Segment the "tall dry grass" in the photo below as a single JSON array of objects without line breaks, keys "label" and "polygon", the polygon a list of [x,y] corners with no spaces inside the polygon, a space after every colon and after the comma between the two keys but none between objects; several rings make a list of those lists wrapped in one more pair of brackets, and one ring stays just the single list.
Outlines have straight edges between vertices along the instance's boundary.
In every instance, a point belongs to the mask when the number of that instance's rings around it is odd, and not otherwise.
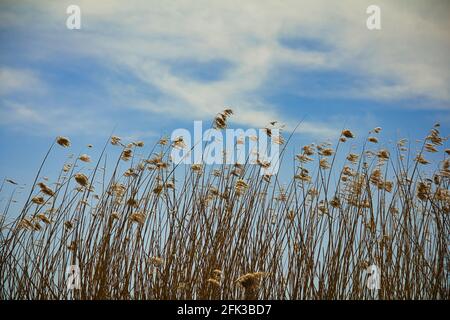
[{"label": "tall dry grass", "polygon": [[[59,136],[49,150],[38,172],[29,196],[19,214],[14,216],[7,205],[1,221],[0,268],[0,299],[375,299],[449,299],[449,226],[450,198],[449,187],[450,169],[449,150],[440,150],[445,141],[436,125],[424,140],[419,155],[413,154],[402,139],[390,150],[378,148],[378,128],[371,131],[359,154],[342,154],[342,150],[354,134],[345,129],[333,149],[329,144],[304,146],[296,157],[292,179],[283,183],[275,176],[259,176],[259,165],[179,166],[169,161],[170,150],[183,142],[161,139],[144,158],[137,156],[143,142],[124,145],[117,136],[109,141],[122,152],[113,168],[106,168],[106,144],[92,171],[79,172],[79,161],[92,161],[87,154],[67,160],[53,185],[39,179],[48,155],[56,148],[70,147],[70,140]],[[375,293],[367,288],[367,266],[377,264],[381,273],[381,289]],[[76,263],[81,269],[81,289],[67,290],[66,269]],[[440,154],[441,161],[428,165],[427,153]],[[338,154],[346,157],[344,167],[338,167]],[[215,127],[224,128],[227,120],[218,118]],[[432,166],[435,170],[427,176],[424,169]],[[121,170],[124,163],[129,167]]]}]

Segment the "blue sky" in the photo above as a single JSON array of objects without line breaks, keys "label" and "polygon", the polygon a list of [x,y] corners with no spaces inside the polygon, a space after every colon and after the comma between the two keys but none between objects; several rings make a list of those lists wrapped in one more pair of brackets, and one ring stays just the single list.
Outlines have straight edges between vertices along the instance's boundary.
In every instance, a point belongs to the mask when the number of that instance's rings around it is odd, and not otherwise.
[{"label": "blue sky", "polygon": [[[0,178],[8,177],[29,184],[54,136],[69,136],[73,143],[73,150],[61,152],[50,159],[50,166],[60,166],[62,157],[69,153],[90,152],[94,157],[111,132],[130,140],[137,139],[150,143],[177,128],[192,128],[194,120],[210,120],[227,105],[237,114],[230,119],[232,127],[262,127],[272,120],[281,121],[289,130],[304,118],[294,142],[299,144],[336,138],[343,127],[351,128],[360,138],[375,126],[381,126],[386,140],[406,137],[411,139],[422,138],[437,120],[442,124],[442,133],[447,136],[450,122],[450,3],[445,1],[178,1],[3,1],[0,5]],[[71,4],[80,5],[82,15],[81,30],[67,30],[66,25],[66,7]],[[369,31],[366,27],[366,7],[375,3],[381,7],[381,30]],[[93,144],[95,149],[87,150],[86,144]]]}]

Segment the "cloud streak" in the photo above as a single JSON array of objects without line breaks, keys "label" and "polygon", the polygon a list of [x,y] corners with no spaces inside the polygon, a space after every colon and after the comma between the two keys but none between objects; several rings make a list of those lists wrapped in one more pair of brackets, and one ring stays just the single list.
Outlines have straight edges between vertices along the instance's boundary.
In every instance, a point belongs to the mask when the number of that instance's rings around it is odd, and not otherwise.
[{"label": "cloud streak", "polygon": [[[326,71],[355,76],[362,80],[355,85],[310,87],[307,79],[300,82],[306,86],[297,89],[299,95],[359,98],[394,101],[403,99],[422,98],[432,102],[423,106],[449,109],[450,103],[448,54],[450,42],[447,32],[450,28],[448,16],[441,12],[450,7],[439,1],[440,10],[428,10],[428,15],[424,15],[421,1],[405,8],[402,1],[378,1],[382,11],[382,31],[370,32],[365,26],[367,1],[342,1],[339,6],[331,6],[329,1],[176,1],[170,2],[152,1],[73,1],[47,2],[29,3],[36,15],[25,15],[13,10],[6,10],[9,26],[20,27],[17,21],[24,23],[39,23],[46,40],[44,47],[34,48],[29,54],[52,59],[62,55],[88,58],[136,77],[141,85],[151,88],[158,94],[138,96],[132,88],[127,91],[127,96],[118,98],[121,104],[128,108],[177,119],[198,119],[212,116],[226,106],[233,107],[238,115],[234,120],[238,125],[263,126],[272,120],[280,120],[292,127],[296,120],[284,116],[283,107],[263,98],[275,88],[281,89],[276,76],[280,77],[279,70],[285,70],[287,79],[293,71],[301,78],[304,73]],[[176,70],[178,61],[195,64],[198,69],[208,69],[216,60],[224,63],[223,69],[216,73],[213,81]],[[65,8],[74,2],[82,8],[82,30],[76,33],[64,29]],[[318,136],[330,136],[340,123],[305,121],[301,128],[302,133]],[[10,81],[5,90],[10,91],[35,80],[15,74],[16,82]],[[120,83],[110,87],[109,95],[117,97],[121,90]],[[137,84],[127,83],[130,88]],[[303,112],[299,106],[298,115]]]},{"label": "cloud streak", "polygon": [[36,93],[44,91],[45,86],[43,82],[32,71],[28,70],[11,68],[7,67],[0,67],[0,95],[8,95],[13,93],[34,92]]}]

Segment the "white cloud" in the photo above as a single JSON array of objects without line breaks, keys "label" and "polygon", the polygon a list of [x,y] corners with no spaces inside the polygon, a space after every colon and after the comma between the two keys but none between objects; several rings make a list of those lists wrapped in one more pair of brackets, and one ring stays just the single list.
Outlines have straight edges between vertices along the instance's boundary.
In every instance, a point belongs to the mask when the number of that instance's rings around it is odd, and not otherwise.
[{"label": "white cloud", "polygon": [[[161,92],[161,96],[149,102],[133,96],[124,98],[124,105],[184,119],[212,116],[226,105],[236,110],[235,122],[245,125],[261,126],[274,119],[286,122],[290,128],[295,122],[282,114],[282,107],[269,104],[263,98],[264,90],[270,90],[273,73],[279,66],[285,66],[300,73],[309,70],[324,70],[353,74],[365,80],[341,92],[329,87],[309,94],[370,98],[380,100],[405,99],[419,97],[440,101],[443,108],[448,108],[450,99],[450,71],[447,54],[450,48],[450,39],[447,33],[450,28],[449,17],[441,12],[450,7],[443,2],[439,2],[440,8],[427,7],[427,16],[423,12],[424,2],[376,1],[381,8],[382,31],[369,31],[366,27],[366,9],[371,1],[351,0],[332,5],[327,1],[199,1],[67,1],[30,3],[37,13],[26,17],[47,25],[50,42],[45,44],[45,53],[50,55],[77,54],[99,59],[112,68],[125,69],[145,83]],[[219,59],[230,62],[230,66],[219,81],[205,82],[192,79],[188,81],[170,68],[170,61],[183,59],[203,62]],[[65,7],[73,3],[79,4],[82,11],[82,30],[75,32],[64,29]],[[314,39],[326,45],[329,50],[316,50],[305,48],[288,48],[279,42],[282,37]],[[300,128],[301,132],[328,137],[337,125],[306,121]],[[299,88],[300,93],[309,88]]]},{"label": "white cloud", "polygon": [[44,85],[40,79],[33,72],[29,70],[17,69],[6,67],[0,67],[0,95],[4,95],[12,93],[21,92],[40,92],[44,89]]},{"label": "white cloud", "polygon": [[[363,74],[367,79],[367,87],[361,86],[376,98],[376,84],[389,80],[404,90],[381,91],[380,98],[400,98],[421,95],[429,98],[449,100],[449,67],[446,55],[450,48],[450,41],[446,31],[450,25],[448,20],[433,16],[425,18],[415,5],[403,6],[397,1],[378,1],[382,11],[382,31],[368,31],[365,26],[367,1],[344,1],[338,6],[330,5],[328,1],[296,1],[274,2],[248,1],[244,3],[235,1],[194,1],[161,2],[137,1],[127,6],[114,2],[91,6],[91,2],[80,2],[90,20],[94,36],[88,33],[80,38],[87,50],[101,56],[106,55],[116,63],[128,65],[131,70],[168,93],[199,104],[198,108],[202,109],[205,102],[215,103],[238,96],[256,93],[261,84],[270,81],[270,70],[281,64],[287,64],[299,69],[328,69]],[[183,81],[163,68],[162,59],[178,59],[186,58],[204,60],[219,58],[233,62],[234,67],[222,82],[211,85]],[[281,46],[278,40],[282,36],[315,38],[329,45],[332,49],[327,52],[310,52],[303,50],[294,50]],[[111,25],[117,33],[104,32]],[[91,47],[90,42],[97,44]]]},{"label": "white cloud", "polygon": [[73,134],[96,135],[101,134],[108,135],[112,129],[110,123],[105,119],[97,115],[86,110],[74,110],[74,108],[69,107],[19,103],[7,100],[2,100],[0,110],[0,125],[12,127],[12,129],[34,135],[50,135]]}]

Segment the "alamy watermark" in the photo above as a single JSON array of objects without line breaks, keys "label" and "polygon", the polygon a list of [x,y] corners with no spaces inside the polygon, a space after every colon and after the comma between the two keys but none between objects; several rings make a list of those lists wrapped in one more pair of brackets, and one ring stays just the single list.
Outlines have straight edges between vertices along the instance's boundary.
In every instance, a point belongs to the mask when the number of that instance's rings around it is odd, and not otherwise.
[{"label": "alamy watermark", "polygon": [[258,129],[250,128],[246,130],[242,129],[225,129],[221,130],[212,128],[208,129],[203,132],[203,125],[202,121],[194,121],[193,136],[190,131],[184,128],[177,129],[172,132],[171,137],[173,148],[171,152],[171,160],[176,164],[194,164],[219,165],[221,164],[260,165],[260,175],[272,175],[278,172],[280,164],[280,146],[283,142],[280,130],[275,128],[271,129],[266,128],[262,129]]},{"label": "alamy watermark", "polygon": [[381,28],[381,10],[379,6],[377,5],[371,5],[367,7],[366,12],[369,15],[366,21],[366,25],[369,30],[380,30]]},{"label": "alamy watermark", "polygon": [[379,269],[376,265],[370,265],[366,270],[369,276],[368,276],[366,285],[369,290],[378,290],[380,289],[381,279],[381,275]]},{"label": "alamy watermark", "polygon": [[[81,8],[77,5],[69,5],[66,9],[66,14],[70,15],[66,18],[66,27],[70,30],[77,30],[81,29]],[[369,15],[366,20],[366,25],[367,29],[372,30],[381,30],[381,10],[379,6],[372,4],[367,7],[366,12]]]},{"label": "alamy watermark", "polygon": [[66,20],[66,27],[70,30],[74,30],[74,29],[78,30],[81,29],[81,10],[79,6],[77,5],[69,5],[66,10],[66,13],[69,15]]},{"label": "alamy watermark", "polygon": [[70,265],[66,271],[66,281],[67,289],[69,290],[80,289],[81,285],[80,278],[80,269],[78,265]]}]

